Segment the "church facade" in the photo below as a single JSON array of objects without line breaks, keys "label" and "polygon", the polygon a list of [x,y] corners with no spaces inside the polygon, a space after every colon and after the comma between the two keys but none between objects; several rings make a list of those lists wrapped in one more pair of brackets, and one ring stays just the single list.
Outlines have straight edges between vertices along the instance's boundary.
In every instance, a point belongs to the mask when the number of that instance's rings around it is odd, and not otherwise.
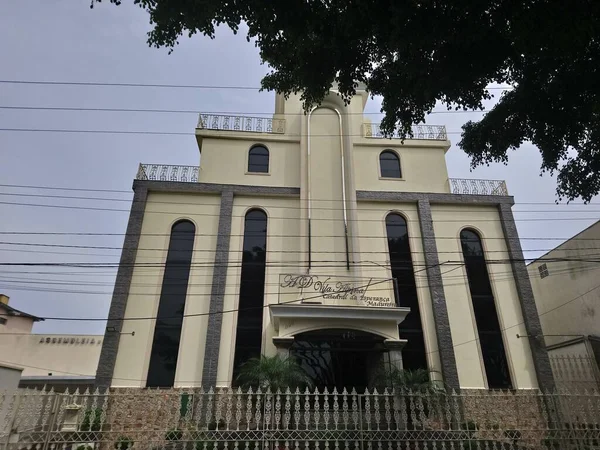
[{"label": "church facade", "polygon": [[305,114],[298,96],[276,97],[275,114],[268,118],[200,114],[196,135],[201,157],[198,167],[141,164],[133,186],[134,197],[96,378],[100,387],[234,387],[242,364],[251,357],[280,354],[297,358],[317,387],[367,387],[382,363],[409,370],[424,369],[450,388],[513,389],[551,388],[554,382],[511,209],[514,202],[503,181],[449,179],[444,157],[450,146],[443,126],[416,126],[410,139],[385,138],[362,114],[369,94],[360,90],[347,106],[332,89],[323,103]]}]

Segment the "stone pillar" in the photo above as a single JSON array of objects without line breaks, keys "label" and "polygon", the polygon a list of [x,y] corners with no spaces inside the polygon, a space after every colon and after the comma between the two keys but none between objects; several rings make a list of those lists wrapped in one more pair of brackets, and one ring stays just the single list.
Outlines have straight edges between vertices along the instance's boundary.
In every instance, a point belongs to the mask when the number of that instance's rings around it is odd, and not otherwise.
[{"label": "stone pillar", "polygon": [[96,373],[95,386],[103,390],[109,388],[112,383],[112,379],[117,356],[125,312],[139,244],[143,220],[147,201],[148,191],[147,187],[135,181],[133,188],[134,193],[124,242],[109,311],[107,324]]},{"label": "stone pillar", "polygon": [[431,299],[441,366],[444,382],[449,388],[460,389],[453,343],[450,327],[448,313],[442,279],[434,230],[430,203],[428,199],[420,199],[418,203],[418,211],[427,276]]},{"label": "stone pillar", "polygon": [[281,358],[285,358],[289,357],[290,353],[289,352],[290,348],[294,342],[294,336],[290,337],[273,337],[272,339],[273,343],[277,349],[277,355],[281,357]]},{"label": "stone pillar", "polygon": [[217,376],[217,369],[220,349],[224,299],[229,256],[230,239],[233,201],[233,191],[226,189],[221,195],[219,222],[214,263],[208,321],[206,337],[204,363],[202,375],[202,385],[205,389],[216,386]]},{"label": "stone pillar", "polygon": [[516,226],[510,204],[503,203],[498,205],[498,209],[513,273],[513,276],[520,302],[523,319],[528,335],[533,361],[535,367],[539,389],[551,391],[555,386],[555,382],[544,340],[542,329],[530,282],[527,268],[525,264]]},{"label": "stone pillar", "polygon": [[393,367],[399,370],[403,370],[402,354],[402,350],[408,342],[406,339],[397,339],[399,340],[391,339],[386,339],[384,342],[384,346],[388,351],[391,368]]}]

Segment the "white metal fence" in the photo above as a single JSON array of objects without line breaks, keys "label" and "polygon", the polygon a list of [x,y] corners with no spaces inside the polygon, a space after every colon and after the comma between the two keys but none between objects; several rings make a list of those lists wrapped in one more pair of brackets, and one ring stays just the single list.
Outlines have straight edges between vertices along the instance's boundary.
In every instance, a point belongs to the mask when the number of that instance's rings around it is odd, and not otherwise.
[{"label": "white metal fence", "polygon": [[216,450],[413,450],[420,449],[452,450],[471,449],[600,449],[600,394],[588,391],[543,393],[536,391],[477,391],[420,393],[411,391],[321,392],[312,390],[276,392],[247,391],[227,389],[215,391],[175,389],[166,390],[114,389],[107,393],[93,392],[57,394],[51,391],[24,390],[0,395],[0,448],[15,449],[147,449]]}]

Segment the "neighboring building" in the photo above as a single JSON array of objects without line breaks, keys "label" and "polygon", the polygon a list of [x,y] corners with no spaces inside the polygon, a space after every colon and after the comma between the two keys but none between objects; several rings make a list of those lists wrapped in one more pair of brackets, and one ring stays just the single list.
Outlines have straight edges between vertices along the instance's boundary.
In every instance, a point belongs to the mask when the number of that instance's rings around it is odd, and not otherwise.
[{"label": "neighboring building", "polygon": [[528,265],[528,269],[546,343],[557,378],[570,382],[577,381],[595,382],[600,386],[600,374],[597,369],[600,364],[600,285],[598,281],[598,251],[600,243],[600,220]]},{"label": "neighboring building", "polygon": [[535,336],[541,331],[511,209],[513,202],[503,181],[449,179],[444,155],[450,146],[444,126],[417,126],[412,139],[384,139],[376,125],[362,119],[368,93],[361,89],[347,106],[333,88],[321,106],[304,115],[299,96],[284,97],[277,94],[274,118],[263,118],[201,114],[196,132],[201,157],[199,167],[142,164],[133,186],[134,198],[97,374],[99,387],[218,387],[234,385],[242,362],[259,355],[290,354],[299,359],[318,387],[363,387],[369,385],[379,366],[386,362],[407,369],[426,368],[452,388],[522,388],[553,387],[553,378],[543,342],[517,338],[517,334]]},{"label": "neighboring building", "polygon": [[19,387],[52,387],[57,391],[63,391],[67,386],[84,388],[93,386],[103,338],[101,335],[53,335],[32,333],[33,324],[44,319],[23,312],[9,306],[9,297],[0,294],[0,389],[13,389]]}]

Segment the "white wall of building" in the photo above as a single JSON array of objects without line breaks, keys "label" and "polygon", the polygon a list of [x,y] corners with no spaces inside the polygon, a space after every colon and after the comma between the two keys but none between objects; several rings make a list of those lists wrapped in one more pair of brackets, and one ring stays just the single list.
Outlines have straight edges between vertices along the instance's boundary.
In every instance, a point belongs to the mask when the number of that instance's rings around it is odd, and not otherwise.
[{"label": "white wall of building", "polygon": [[[592,261],[596,259],[600,245],[600,222],[598,222],[527,266],[542,326],[545,336],[546,344],[550,346],[574,339],[578,336],[596,335],[600,337],[600,289],[598,282],[600,267]],[[542,264],[546,265],[548,276],[542,278],[539,268]],[[556,261],[557,258],[566,259],[571,261]]]}]

